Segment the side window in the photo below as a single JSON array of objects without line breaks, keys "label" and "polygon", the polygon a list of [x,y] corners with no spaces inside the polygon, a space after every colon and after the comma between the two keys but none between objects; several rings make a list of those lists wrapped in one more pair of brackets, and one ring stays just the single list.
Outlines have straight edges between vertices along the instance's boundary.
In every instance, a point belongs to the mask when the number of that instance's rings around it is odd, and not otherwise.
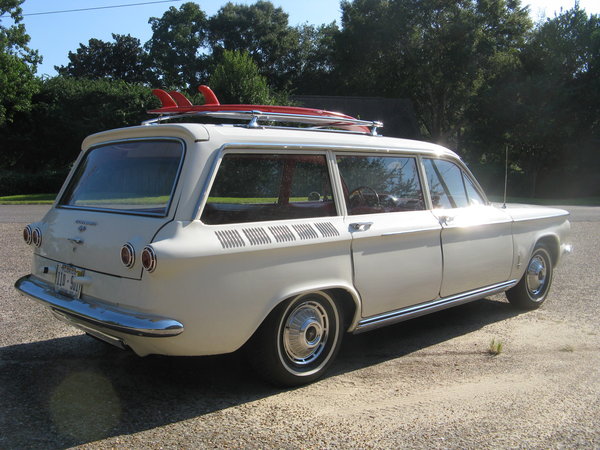
[{"label": "side window", "polygon": [[350,215],[420,210],[424,209],[423,195],[415,158],[411,157],[376,156],[337,156],[337,162],[342,180],[346,204]]},{"label": "side window", "polygon": [[467,193],[469,200],[469,205],[482,205],[486,204],[486,202],[479,192],[475,187],[472,181],[467,176],[463,174]]},{"label": "side window", "polygon": [[224,155],[201,216],[202,221],[207,224],[226,224],[328,216],[336,215],[326,159],[325,155],[232,154]]},{"label": "side window", "polygon": [[443,160],[424,159],[425,172],[429,185],[433,208],[455,208],[466,207],[470,205],[485,204],[485,202],[474,186],[471,181],[458,166],[451,162]]}]

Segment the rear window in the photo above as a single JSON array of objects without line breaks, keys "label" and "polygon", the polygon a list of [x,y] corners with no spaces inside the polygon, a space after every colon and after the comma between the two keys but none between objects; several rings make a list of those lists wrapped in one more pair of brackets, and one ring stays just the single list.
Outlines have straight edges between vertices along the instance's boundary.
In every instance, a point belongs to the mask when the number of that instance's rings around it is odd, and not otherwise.
[{"label": "rear window", "polygon": [[163,140],[153,140],[151,141],[131,141],[112,144],[91,149],[82,160],[60,202],[59,206],[87,209],[96,209],[136,214],[163,216],[167,214],[176,183],[184,152],[183,146],[179,141]]}]

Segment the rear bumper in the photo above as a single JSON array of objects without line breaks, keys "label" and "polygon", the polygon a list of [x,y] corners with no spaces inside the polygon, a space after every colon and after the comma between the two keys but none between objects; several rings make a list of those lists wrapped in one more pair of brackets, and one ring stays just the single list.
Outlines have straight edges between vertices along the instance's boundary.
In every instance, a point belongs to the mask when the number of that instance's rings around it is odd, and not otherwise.
[{"label": "rear bumper", "polygon": [[41,303],[60,315],[68,317],[71,322],[93,328],[97,326],[103,329],[111,330],[130,335],[148,337],[171,337],[181,334],[184,330],[183,324],[176,320],[170,318],[133,311],[107,304],[95,299],[86,298],[74,299],[60,294],[54,291],[53,286],[31,275],[27,275],[19,279],[15,284],[15,288],[21,293]]}]

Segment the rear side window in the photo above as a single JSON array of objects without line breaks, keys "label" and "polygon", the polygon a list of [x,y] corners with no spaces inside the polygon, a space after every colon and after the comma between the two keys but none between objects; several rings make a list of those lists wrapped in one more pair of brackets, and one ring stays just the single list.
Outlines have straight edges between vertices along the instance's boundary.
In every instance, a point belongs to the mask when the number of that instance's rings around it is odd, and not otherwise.
[{"label": "rear side window", "polygon": [[222,224],[332,216],[336,214],[325,155],[232,154],[224,155],[210,192],[200,220],[207,224]]},{"label": "rear side window", "polygon": [[155,141],[131,141],[112,144],[91,149],[82,160],[60,202],[59,206],[149,215],[166,216],[176,184],[184,153],[183,145],[179,141],[157,140]]},{"label": "rear side window", "polygon": [[431,195],[433,208],[453,208],[466,207],[472,205],[485,204],[484,198],[480,195],[471,181],[458,166],[451,162],[443,160],[425,159],[423,161]]},{"label": "rear side window", "polygon": [[345,198],[349,214],[353,215],[392,212],[421,210],[425,208],[420,180],[418,174],[416,161],[415,157],[371,156],[338,156],[337,161],[343,185]]}]

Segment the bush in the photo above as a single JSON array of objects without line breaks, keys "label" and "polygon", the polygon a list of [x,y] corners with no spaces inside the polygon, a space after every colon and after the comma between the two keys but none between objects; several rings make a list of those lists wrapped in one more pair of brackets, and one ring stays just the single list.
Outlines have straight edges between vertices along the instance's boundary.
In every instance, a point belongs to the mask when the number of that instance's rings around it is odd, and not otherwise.
[{"label": "bush", "polygon": [[68,169],[62,170],[50,170],[34,173],[0,170],[0,196],[4,196],[24,194],[51,193],[58,193],[68,173]]}]

